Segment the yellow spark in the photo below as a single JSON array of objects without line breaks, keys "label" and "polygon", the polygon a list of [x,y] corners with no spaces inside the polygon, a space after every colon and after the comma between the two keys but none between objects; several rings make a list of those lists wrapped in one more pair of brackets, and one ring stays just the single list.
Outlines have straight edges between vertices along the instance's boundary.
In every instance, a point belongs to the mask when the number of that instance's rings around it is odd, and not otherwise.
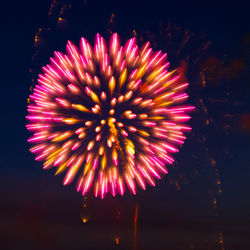
[{"label": "yellow spark", "polygon": [[57,150],[53,153],[49,155],[46,159],[47,160],[53,158],[54,158],[64,149],[62,148],[61,148]]},{"label": "yellow spark", "polygon": [[172,101],[168,101],[166,102],[159,102],[159,104],[156,104],[155,107],[166,107],[172,104],[174,102]]},{"label": "yellow spark", "polygon": [[100,102],[98,96],[94,93],[96,92],[91,91],[90,94],[91,97],[93,101],[100,104]]},{"label": "yellow spark", "polygon": [[83,223],[85,223],[89,220],[85,217],[83,217],[82,220]]},{"label": "yellow spark", "polygon": [[148,119],[153,120],[162,120],[166,118],[162,116],[151,116],[153,117],[148,117]]},{"label": "yellow spark", "polygon": [[134,85],[135,81],[133,80],[129,82],[128,85],[128,89],[132,89]]},{"label": "yellow spark", "polygon": [[129,90],[131,91],[129,91],[125,94],[124,99],[127,101],[132,97],[133,93],[133,91]]},{"label": "yellow spark", "polygon": [[83,132],[79,134],[78,137],[80,139],[84,138],[85,136],[85,132]]},{"label": "yellow spark", "polygon": [[135,80],[136,80],[142,77],[144,74],[145,73],[147,64],[142,65],[139,69],[138,69]]},{"label": "yellow spark", "polygon": [[163,100],[167,98],[173,94],[175,92],[168,92],[166,93],[165,93],[154,99],[154,101],[157,101],[155,102]]},{"label": "yellow spark", "polygon": [[72,106],[73,108],[83,112],[90,112],[89,109],[84,106],[80,104],[72,104]]},{"label": "yellow spark", "polygon": [[46,165],[51,163],[55,160],[56,156],[51,158],[50,158],[42,164],[44,165],[42,166],[46,166]]},{"label": "yellow spark", "polygon": [[65,162],[59,166],[56,172],[55,171],[55,175],[57,175],[62,172],[67,168],[67,165],[68,161]]},{"label": "yellow spark", "polygon": [[80,120],[73,118],[67,118],[62,120],[64,121],[64,122],[68,124],[75,124],[79,122],[80,122]]},{"label": "yellow spark", "polygon": [[133,154],[134,156],[135,152],[134,148],[133,148],[129,146],[127,146],[127,150],[132,154]]},{"label": "yellow spark", "polygon": [[87,149],[89,151],[91,151],[93,149],[95,142],[94,141],[90,141],[88,144]]},{"label": "yellow spark", "polygon": [[115,118],[109,118],[108,121],[108,126],[113,127],[114,126]]},{"label": "yellow spark", "polygon": [[160,68],[153,71],[147,78],[147,80],[148,82],[155,78],[160,72],[162,69],[162,67],[160,67]]},{"label": "yellow spark", "polygon": [[64,140],[68,138],[72,135],[72,134],[73,133],[68,131],[56,137],[51,141],[54,142],[58,142],[59,140],[59,142]]},{"label": "yellow spark", "polygon": [[110,115],[113,115],[115,112],[114,108],[113,110],[112,108],[109,112]]},{"label": "yellow spark", "polygon": [[112,96],[115,88],[116,82],[115,83],[115,78],[116,77],[112,76],[109,81],[109,88],[111,96]]},{"label": "yellow spark", "polygon": [[71,182],[81,166],[84,159],[85,155],[81,155],[83,156],[80,156],[76,162],[71,165],[69,170],[68,171],[65,179],[64,184],[69,183],[70,180]]},{"label": "yellow spark", "polygon": [[94,123],[91,121],[86,121],[85,124],[86,126],[90,126]]},{"label": "yellow spark", "polygon": [[135,147],[132,141],[131,141],[127,139],[126,142],[126,148],[130,153],[134,155],[135,153]]},{"label": "yellow spark", "polygon": [[105,169],[107,161],[106,154],[104,154],[101,161],[101,168],[104,169]]},{"label": "yellow spark", "polygon": [[85,176],[90,168],[92,160],[89,160],[89,162],[85,164],[84,171],[84,176]]},{"label": "yellow spark", "polygon": [[151,135],[149,133],[143,130],[138,130],[138,133],[143,136],[149,137]]},{"label": "yellow spark", "polygon": [[125,82],[127,77],[127,68],[125,68],[121,74],[119,78],[119,88],[121,88]]},{"label": "yellow spark", "polygon": [[118,101],[119,103],[123,102],[124,98],[124,96],[122,94],[120,97],[119,95]]},{"label": "yellow spark", "polygon": [[138,115],[139,119],[144,119],[148,118],[148,114],[144,113]]},{"label": "yellow spark", "polygon": [[119,237],[115,237],[115,241],[116,245],[119,245]]},{"label": "yellow spark", "polygon": [[101,128],[101,126],[97,126],[95,129],[95,131],[96,133],[100,132]]},{"label": "yellow spark", "polygon": [[102,145],[99,149],[99,153],[98,151],[99,155],[103,155],[104,151],[104,147]]},{"label": "yellow spark", "polygon": [[[170,80],[165,83],[164,86],[165,88],[172,84],[173,83],[178,79],[176,78],[174,78]],[[168,76],[172,75],[175,71],[176,70],[173,71],[166,75],[168,75]]]}]

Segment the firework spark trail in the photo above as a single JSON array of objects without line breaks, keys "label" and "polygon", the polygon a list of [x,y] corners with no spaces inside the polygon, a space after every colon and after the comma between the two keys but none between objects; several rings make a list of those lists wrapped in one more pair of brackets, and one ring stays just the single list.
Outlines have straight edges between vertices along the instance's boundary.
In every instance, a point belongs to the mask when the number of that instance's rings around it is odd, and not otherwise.
[{"label": "firework spark trail", "polygon": [[169,63],[166,59],[168,55],[161,51],[153,52],[148,41],[141,49],[137,46],[135,37],[128,40],[124,47],[120,45],[119,37],[115,32],[111,37],[108,47],[103,37],[98,34],[93,48],[84,37],[80,42],[80,49],[69,41],[66,48],[67,54],[55,52],[50,65],[43,66],[43,74],[39,75],[38,83],[30,96],[27,119],[30,121],[26,128],[35,134],[27,141],[36,144],[29,150],[37,155],[36,160],[44,161],[43,169],[57,167],[56,174],[67,171],[63,184],[70,184],[82,168],[77,184],[77,191],[85,195],[93,184],[94,195],[103,198],[108,191],[114,196],[118,193],[123,196],[125,189],[125,182],[131,193],[136,194],[136,183],[144,190],[147,183],[155,187],[155,179],[160,179],[162,174],[167,174],[166,164],[172,164],[174,160],[171,154],[178,151],[177,146],[183,144],[185,139],[184,132],[189,131],[190,127],[183,124],[191,118],[187,113],[195,108],[189,105],[178,105],[187,100],[188,96],[185,91],[189,83],[182,82],[176,71],[169,71]]},{"label": "firework spark trail", "polygon": [[137,246],[136,242],[137,236],[137,227],[138,213],[138,204],[136,204],[134,218],[134,249],[136,249],[136,244]]}]

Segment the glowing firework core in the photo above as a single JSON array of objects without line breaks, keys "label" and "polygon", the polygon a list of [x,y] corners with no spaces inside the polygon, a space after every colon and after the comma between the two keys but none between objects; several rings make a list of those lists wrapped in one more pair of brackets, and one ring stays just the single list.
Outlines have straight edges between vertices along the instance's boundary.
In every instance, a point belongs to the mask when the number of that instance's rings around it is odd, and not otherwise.
[{"label": "glowing firework core", "polygon": [[29,150],[37,155],[35,159],[44,161],[44,169],[56,167],[56,174],[67,170],[63,185],[69,184],[79,172],[77,191],[81,191],[84,196],[93,184],[94,188],[94,195],[102,198],[109,191],[114,197],[118,191],[123,196],[125,189],[124,181],[132,193],[136,194],[136,182],[142,189],[146,189],[146,182],[154,186],[156,178],[160,179],[162,174],[167,174],[166,164],[172,164],[174,160],[170,154],[179,151],[173,144],[182,144],[186,138],[183,133],[192,129],[183,123],[191,118],[185,113],[192,110],[193,106],[178,106],[179,103],[185,101],[189,96],[184,92],[189,83],[182,83],[175,70],[168,71],[169,64],[166,60],[167,55],[160,51],[153,52],[148,41],[139,51],[135,38],[130,39],[122,48],[117,34],[112,35],[108,49],[103,38],[97,33],[94,48],[82,37],[80,44],[80,50],[70,41],[67,45],[67,55],[56,51],[54,58],[51,58],[51,65],[43,66],[43,74],[39,75],[38,83],[30,97],[31,102],[28,106],[28,114],[27,118],[30,122],[26,128],[35,134],[27,141],[36,144]]}]

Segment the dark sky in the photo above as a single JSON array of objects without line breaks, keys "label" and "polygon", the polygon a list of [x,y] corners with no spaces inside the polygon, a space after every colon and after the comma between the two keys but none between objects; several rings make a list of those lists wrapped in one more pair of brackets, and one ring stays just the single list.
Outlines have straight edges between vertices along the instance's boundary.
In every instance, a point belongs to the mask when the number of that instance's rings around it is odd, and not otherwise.
[{"label": "dark sky", "polygon": [[[250,241],[247,237],[250,232],[250,209],[249,194],[250,162],[249,158],[250,120],[249,100],[250,80],[249,70],[250,54],[250,25],[249,12],[250,6],[243,2],[217,1],[150,1],[86,1],[87,11],[81,16],[70,17],[75,23],[78,17],[90,37],[98,31],[105,32],[110,15],[115,12],[117,30],[125,37],[134,29],[142,32],[147,29],[157,32],[159,22],[167,23],[170,19],[184,29],[188,29],[197,34],[205,34],[207,40],[213,43],[202,64],[211,66],[207,71],[208,85],[204,91],[194,91],[201,94],[213,123],[209,128],[196,125],[206,115],[201,112],[195,113],[193,122],[198,134],[206,137],[206,144],[201,144],[211,152],[202,165],[197,160],[194,164],[199,165],[198,180],[194,179],[180,191],[170,185],[165,185],[166,178],[154,189],[150,188],[137,196],[113,199],[109,197],[105,201],[95,200],[90,197],[86,201],[75,191],[73,186],[62,187],[62,177],[54,177],[52,171],[44,171],[28,150],[29,146],[26,142],[29,135],[25,128],[26,102],[32,77],[28,69],[38,66],[31,60],[34,50],[34,36],[40,27],[50,26],[48,15],[51,1],[12,1],[1,3],[1,111],[1,146],[0,161],[1,165],[0,200],[0,249],[109,249],[113,248],[130,249],[222,249],[224,244],[226,249],[250,249]],[[195,139],[190,139],[180,155],[179,161],[184,158],[189,166],[192,162],[190,150],[199,150],[195,145]],[[134,215],[136,206],[139,207],[137,238],[137,244],[135,247],[134,228]],[[205,166],[212,154],[216,162],[217,176]],[[212,185],[218,176],[221,181],[222,194],[218,195],[217,191],[204,185]],[[69,24],[70,35],[77,40],[79,34]],[[216,212],[210,203],[213,196],[217,198]],[[84,225],[81,220],[81,216],[86,216],[90,221]],[[55,44],[47,49],[52,51],[59,41],[55,40]],[[116,247],[114,238],[119,237],[120,243]],[[88,208],[82,208],[85,201]],[[224,243],[220,243],[222,233]]]}]

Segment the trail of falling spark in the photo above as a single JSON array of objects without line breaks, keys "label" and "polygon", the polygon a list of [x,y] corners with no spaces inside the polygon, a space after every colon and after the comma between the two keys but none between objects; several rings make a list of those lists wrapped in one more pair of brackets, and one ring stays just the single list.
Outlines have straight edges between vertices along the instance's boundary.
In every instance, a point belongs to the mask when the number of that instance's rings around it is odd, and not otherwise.
[{"label": "trail of falling spark", "polygon": [[138,213],[138,204],[136,204],[134,218],[134,249],[136,250],[136,241],[137,231],[137,227]]}]

